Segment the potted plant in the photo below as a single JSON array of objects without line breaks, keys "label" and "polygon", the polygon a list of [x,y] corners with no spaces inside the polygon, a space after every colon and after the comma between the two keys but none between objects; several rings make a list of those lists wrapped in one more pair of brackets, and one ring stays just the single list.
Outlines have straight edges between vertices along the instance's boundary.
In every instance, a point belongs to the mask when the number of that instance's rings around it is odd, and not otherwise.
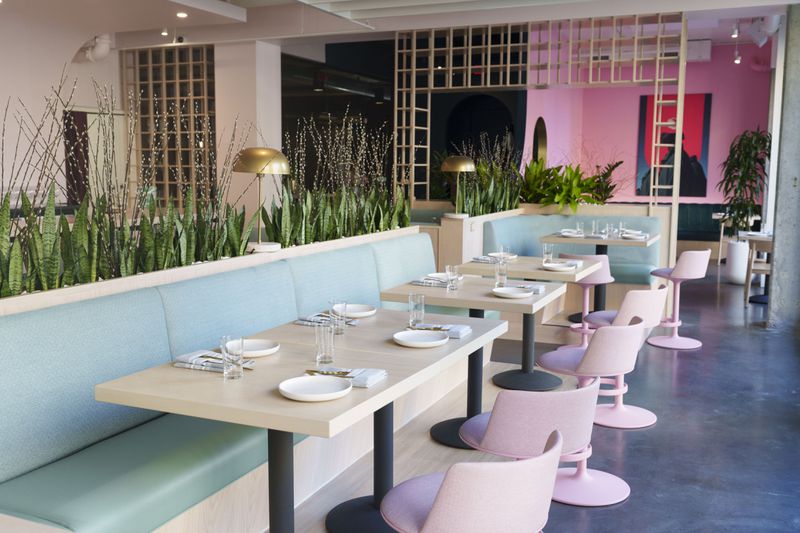
[{"label": "potted plant", "polygon": [[744,131],[734,139],[730,146],[727,159],[722,163],[723,177],[717,187],[725,196],[726,219],[729,221],[733,237],[727,244],[726,276],[730,282],[740,284],[745,283],[748,248],[747,242],[738,240],[739,231],[748,229],[760,209],[760,203],[766,176],[767,162],[772,138],[769,133],[760,129]]}]

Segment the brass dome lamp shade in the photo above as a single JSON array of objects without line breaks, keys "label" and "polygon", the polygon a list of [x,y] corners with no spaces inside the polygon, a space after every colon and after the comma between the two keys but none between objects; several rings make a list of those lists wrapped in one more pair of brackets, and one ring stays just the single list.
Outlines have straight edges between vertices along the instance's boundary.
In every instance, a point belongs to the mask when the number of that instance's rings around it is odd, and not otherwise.
[{"label": "brass dome lamp shade", "polygon": [[[290,166],[288,161],[284,155],[279,150],[271,148],[249,147],[241,150],[237,155],[233,168],[233,172],[254,173],[257,175],[258,185],[258,197],[259,201],[258,208],[260,212],[263,205],[262,188],[263,177],[268,174],[275,175],[288,175],[290,172]],[[259,245],[262,243],[261,228],[261,214],[257,215],[257,241]]]},{"label": "brass dome lamp shade", "polygon": [[450,155],[442,162],[441,171],[451,173],[456,173],[456,189],[455,214],[447,213],[443,216],[450,218],[464,218],[465,214],[462,214],[463,204],[459,195],[460,178],[461,172],[475,172],[475,166],[474,161],[469,157],[461,155]]}]

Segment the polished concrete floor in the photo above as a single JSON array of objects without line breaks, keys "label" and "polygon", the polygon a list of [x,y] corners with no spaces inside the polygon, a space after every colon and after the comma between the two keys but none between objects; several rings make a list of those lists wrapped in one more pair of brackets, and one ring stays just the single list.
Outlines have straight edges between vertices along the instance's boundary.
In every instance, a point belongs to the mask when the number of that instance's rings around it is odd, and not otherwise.
[{"label": "polished concrete floor", "polygon": [[[625,402],[650,409],[659,416],[657,424],[649,429],[625,431],[594,426],[591,467],[617,474],[629,483],[633,492],[627,501],[610,507],[589,509],[553,503],[547,531],[566,532],[779,532],[800,531],[800,341],[792,336],[764,329],[765,306],[751,304],[746,310],[742,303],[742,288],[719,281],[714,271],[704,280],[683,285],[681,334],[701,339],[705,345],[695,352],[676,352],[647,346],[641,351],[636,370],[626,378],[630,388]],[[519,351],[518,342],[503,341],[496,343],[493,359],[511,362]],[[552,347],[537,345],[538,352]]]}]

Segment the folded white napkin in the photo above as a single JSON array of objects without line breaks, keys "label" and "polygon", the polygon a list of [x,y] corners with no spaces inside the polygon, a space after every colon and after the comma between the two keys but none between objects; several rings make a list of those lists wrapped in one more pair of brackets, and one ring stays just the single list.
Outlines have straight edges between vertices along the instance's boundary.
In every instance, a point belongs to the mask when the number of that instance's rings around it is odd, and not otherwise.
[{"label": "folded white napkin", "polygon": [[419,286],[434,287],[445,288],[447,287],[447,283],[443,281],[436,280],[428,278],[424,279],[410,281],[412,285]]},{"label": "folded white napkin", "polygon": [[545,291],[545,286],[541,284],[507,284],[504,286],[511,287],[520,288],[530,290],[534,294],[543,294]]},{"label": "folded white napkin", "polygon": [[568,228],[566,228],[559,231],[563,235],[583,235],[583,232],[576,229]]},{"label": "folded white napkin", "polygon": [[418,324],[412,329],[417,330],[430,330],[447,332],[449,338],[458,339],[469,336],[472,332],[471,326],[459,324],[453,325],[443,324],[445,325],[435,324]]},{"label": "folded white napkin", "polygon": [[385,379],[389,375],[385,369],[367,368],[348,369],[329,366],[323,366],[317,370],[324,372],[349,372],[345,377],[351,380],[353,387],[368,388]]},{"label": "folded white napkin", "polygon": [[573,266],[579,268],[583,266],[583,260],[573,259],[554,259],[551,261],[543,261],[543,265],[552,265],[563,266],[561,265]]},{"label": "folded white napkin", "polygon": [[[311,315],[298,317],[294,324],[306,326],[314,326],[318,324],[328,324],[332,321],[330,317],[323,313],[318,313]],[[345,323],[349,326],[357,326],[359,321],[356,319],[347,319]]]},{"label": "folded white napkin", "polygon": [[[187,368],[216,371],[223,372],[222,354],[216,352],[205,350],[200,350],[193,352],[180,355],[175,358],[174,366]],[[243,361],[243,367],[247,369],[252,369],[256,362],[248,358]]]},{"label": "folded white napkin", "polygon": [[499,262],[500,260],[501,259],[489,256],[482,255],[484,256],[479,256],[473,257],[472,261],[474,262],[481,263],[494,264]]}]

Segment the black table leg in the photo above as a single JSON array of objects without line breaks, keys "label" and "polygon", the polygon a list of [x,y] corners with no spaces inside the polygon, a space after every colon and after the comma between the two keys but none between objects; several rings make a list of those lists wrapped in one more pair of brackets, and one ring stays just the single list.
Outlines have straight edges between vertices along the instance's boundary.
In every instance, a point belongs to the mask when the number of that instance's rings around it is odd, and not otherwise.
[{"label": "black table leg", "polygon": [[268,429],[268,446],[269,524],[271,533],[294,533],[294,497],[293,474],[293,433]]},{"label": "black table leg", "polygon": [[542,371],[535,371],[535,315],[525,313],[523,317],[523,337],[522,341],[523,349],[521,369],[508,371],[497,374],[492,379],[495,385],[506,389],[534,391],[545,391],[554,389],[561,385],[562,380],[556,376]]},{"label": "black table leg", "polygon": [[[469,445],[463,442],[459,435],[459,429],[466,420],[481,413],[482,409],[483,354],[483,348],[479,348],[469,356],[467,391],[467,416],[450,419],[438,423],[431,427],[430,432],[432,439],[441,444],[451,447],[465,449],[473,449]],[[469,309],[469,316],[475,318],[484,318],[484,311],[480,309]]]},{"label": "black table leg", "polygon": [[[594,311],[601,311],[605,309],[606,303],[606,284],[597,284],[594,289]],[[597,244],[596,246],[595,255],[607,255],[608,251],[608,245]]]},{"label": "black table leg", "polygon": [[326,518],[325,525],[328,532],[335,533],[390,533],[395,531],[387,525],[380,514],[380,504],[383,498],[393,486],[393,403],[389,403],[374,413],[373,417],[374,425],[373,436],[374,440],[373,459],[373,495],[357,498],[341,503],[329,512]]}]

